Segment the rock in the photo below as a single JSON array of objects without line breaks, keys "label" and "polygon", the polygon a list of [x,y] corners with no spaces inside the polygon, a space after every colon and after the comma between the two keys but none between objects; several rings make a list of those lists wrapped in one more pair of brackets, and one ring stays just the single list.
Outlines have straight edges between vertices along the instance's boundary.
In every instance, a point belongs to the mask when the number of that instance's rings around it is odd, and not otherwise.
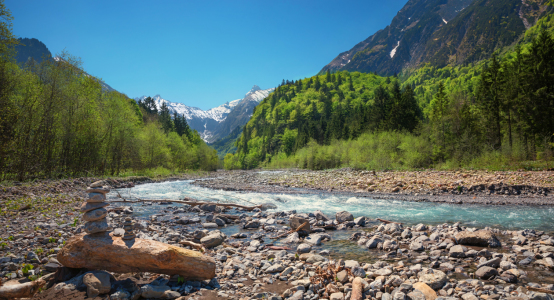
[{"label": "rock", "polygon": [[314,212],[314,214],[317,220],[320,220],[325,222],[331,220],[328,217],[319,210],[318,210]]},{"label": "rock", "polygon": [[98,208],[100,209],[96,209],[89,211],[85,212],[82,217],[83,220],[86,221],[94,221],[102,219],[106,217],[108,213],[108,211],[104,208]]},{"label": "rock", "polygon": [[221,212],[221,208],[219,207],[215,204],[211,204],[205,203],[207,204],[203,204],[199,206],[198,205],[199,209],[200,209],[207,212],[217,212],[217,213]]},{"label": "rock", "polygon": [[309,236],[304,239],[304,243],[307,243],[313,245],[321,245],[321,240],[323,239],[322,235],[318,234],[310,234]]},{"label": "rock", "polygon": [[89,193],[88,196],[87,202],[103,202],[107,199],[106,198],[105,194],[101,193]]},{"label": "rock", "polygon": [[260,227],[260,222],[258,221],[251,221],[249,222],[244,225],[244,229],[256,229]]},{"label": "rock", "polygon": [[366,217],[362,216],[354,219],[354,223],[359,226],[365,226],[367,219]]},{"label": "rock", "polygon": [[218,225],[216,226],[222,227],[226,225],[224,224],[226,224],[224,220],[218,217],[214,219],[214,222]]},{"label": "rock", "polygon": [[341,283],[345,283],[349,278],[348,274],[346,270],[341,270],[343,271],[338,272],[336,276],[338,281]]},{"label": "rock", "polygon": [[449,252],[449,256],[455,258],[464,258],[466,257],[465,252],[463,246],[459,245],[454,245],[456,246],[451,247]]},{"label": "rock", "polygon": [[101,187],[107,185],[106,181],[104,180],[99,180],[97,181],[96,181],[89,185],[90,188],[94,188]]},{"label": "rock", "polygon": [[401,292],[395,292],[393,296],[393,300],[405,300],[406,298],[406,297],[405,293]]},{"label": "rock", "polygon": [[477,266],[477,270],[478,269],[485,266],[496,268],[499,267],[501,260],[500,256],[495,258],[491,259],[482,263]]},{"label": "rock", "polygon": [[422,243],[423,242],[418,241],[414,241],[410,243],[410,250],[417,251],[423,251],[425,249]]},{"label": "rock", "polygon": [[399,231],[401,231],[402,228],[401,225],[400,225],[396,223],[389,223],[384,226],[384,231],[387,233],[392,234],[390,233],[395,233]]},{"label": "rock", "polygon": [[458,244],[465,245],[485,247],[501,247],[501,243],[496,237],[490,230],[478,230],[473,232],[465,231],[460,232],[455,235],[455,238]]},{"label": "rock", "polygon": [[[406,295],[412,300],[426,300],[426,296],[420,291],[415,289],[414,290]],[[434,299],[436,299],[435,297]]]},{"label": "rock", "polygon": [[338,223],[342,223],[350,221],[354,221],[354,218],[352,214],[346,211],[343,211],[336,213],[336,220]]},{"label": "rock", "polygon": [[291,234],[282,242],[289,244],[295,244],[300,242],[300,240],[298,232],[295,232]]},{"label": "rock", "polygon": [[364,278],[366,277],[366,273],[364,269],[362,267],[356,266],[354,267],[352,267],[351,272],[354,277],[359,277]]},{"label": "rock", "polygon": [[105,194],[109,193],[110,189],[108,186],[103,186],[101,187],[90,187],[86,189],[86,193],[98,193]]},{"label": "rock", "polygon": [[277,205],[274,204],[269,202],[265,202],[267,203],[263,203],[261,204],[262,208],[261,206],[262,211],[264,211],[270,209],[276,209],[278,208]]},{"label": "rock", "polygon": [[[289,224],[292,230],[296,230],[298,227],[307,222],[309,222],[310,221],[306,219],[298,216],[292,216],[289,220]],[[309,224],[308,226],[303,228],[304,229],[300,230],[307,234],[308,234],[311,232],[311,228]]]},{"label": "rock", "polygon": [[83,276],[83,283],[87,288],[87,297],[92,298],[96,297],[99,295],[109,293],[111,289],[110,276],[109,274],[101,272],[94,273],[88,273]]},{"label": "rock", "polygon": [[107,231],[112,229],[111,228],[108,224],[106,218],[104,218],[99,220],[86,222],[84,226],[84,231],[90,234],[103,232]]},{"label": "rock", "polygon": [[344,294],[342,292],[338,292],[336,293],[332,293],[329,299],[330,300],[344,300]]},{"label": "rock", "polygon": [[275,264],[266,269],[266,273],[278,273],[282,272],[285,268],[280,264]]},{"label": "rock", "polygon": [[466,293],[461,296],[463,300],[479,300],[479,298],[478,298],[472,293]]},{"label": "rock", "polygon": [[437,297],[437,295],[435,291],[429,286],[425,283],[423,282],[416,282],[418,283],[414,283],[413,286],[414,290],[418,290],[419,291],[424,295],[426,300],[435,300]]},{"label": "rock", "polygon": [[156,285],[148,284],[141,287],[141,296],[144,298],[151,298],[158,299],[165,298],[164,295],[166,291],[170,291],[170,287],[163,285],[160,286]]},{"label": "rock", "polygon": [[211,231],[208,236],[202,237],[200,241],[205,247],[210,248],[216,247],[222,244],[226,237],[224,234],[218,231]]},{"label": "rock", "polygon": [[109,206],[109,203],[104,203],[106,202],[101,203],[83,202],[83,203],[80,208],[80,212],[83,213],[85,213],[89,211]]},{"label": "rock", "polygon": [[476,276],[481,279],[487,280],[493,277],[494,276],[498,275],[498,271],[494,268],[486,266],[482,266],[484,267],[479,268],[475,273]]},{"label": "rock", "polygon": [[435,270],[433,270],[433,273],[426,274],[420,275],[419,280],[419,281],[424,283],[434,290],[436,290],[440,289],[445,285],[447,281],[447,277],[445,273],[441,271]]},{"label": "rock", "polygon": [[215,223],[203,223],[202,226],[204,228],[210,229],[214,229],[220,227]]},{"label": "rock", "polygon": [[372,237],[366,244],[366,248],[370,249],[377,248],[378,245],[384,241],[380,238],[376,237]]},{"label": "rock", "polygon": [[297,248],[297,252],[300,253],[309,253],[311,250],[312,246],[310,244],[302,243],[304,244],[300,244]]},{"label": "rock", "polygon": [[419,223],[421,224],[416,225],[414,229],[416,231],[425,231],[427,230],[427,226],[423,224]]},{"label": "rock", "polygon": [[530,296],[530,300],[553,300],[554,298],[550,295],[545,293],[541,293],[535,292],[531,298]]},{"label": "rock", "polygon": [[312,264],[316,262],[322,262],[327,260],[322,256],[318,255],[313,255],[309,257],[306,261],[308,263],[312,263]]},{"label": "rock", "polygon": [[101,235],[89,235],[79,234],[69,239],[57,255],[57,259],[62,265],[72,268],[81,268],[105,270],[118,273],[147,272],[160,274],[179,275],[188,280],[199,280],[210,279],[215,276],[215,260],[198,252],[152,240],[147,240],[136,238],[129,241],[124,241],[120,238],[105,233]]},{"label": "rock", "polygon": [[127,291],[123,290],[120,290],[114,293],[115,294],[110,295],[110,300],[128,300],[131,298],[131,294]]},{"label": "rock", "polygon": [[390,276],[388,275],[392,274],[392,270],[387,268],[381,268],[374,272],[375,275],[380,276]]}]

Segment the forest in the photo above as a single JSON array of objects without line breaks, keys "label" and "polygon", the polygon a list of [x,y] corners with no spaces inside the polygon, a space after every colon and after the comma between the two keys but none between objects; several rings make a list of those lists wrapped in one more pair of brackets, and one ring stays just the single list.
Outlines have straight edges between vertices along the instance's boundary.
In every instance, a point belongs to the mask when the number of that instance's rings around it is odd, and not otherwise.
[{"label": "forest", "polygon": [[0,27],[0,104],[2,108],[0,116],[0,180],[28,180],[38,178],[64,178],[80,176],[169,174],[189,170],[213,170],[217,168],[217,152],[206,145],[196,131],[190,130],[183,116],[170,116],[167,108],[153,109],[150,102],[138,103],[117,91],[108,91],[103,89],[98,79],[83,72],[81,60],[64,52],[53,58],[46,58],[39,63],[31,60],[20,66],[15,61],[14,44],[18,42],[11,32],[11,15],[1,2],[0,15],[5,20]]},{"label": "forest", "polygon": [[552,168],[554,123],[554,41],[544,22],[552,21],[548,18],[528,32],[528,36],[509,50],[496,52],[489,60],[463,65],[438,68],[427,65],[408,73],[384,78],[370,73],[340,71],[295,81],[285,81],[258,106],[236,143],[237,153],[226,155],[224,164],[227,169],[249,169],[259,167],[293,167],[316,169],[351,167],[366,169],[477,168],[512,169]]}]

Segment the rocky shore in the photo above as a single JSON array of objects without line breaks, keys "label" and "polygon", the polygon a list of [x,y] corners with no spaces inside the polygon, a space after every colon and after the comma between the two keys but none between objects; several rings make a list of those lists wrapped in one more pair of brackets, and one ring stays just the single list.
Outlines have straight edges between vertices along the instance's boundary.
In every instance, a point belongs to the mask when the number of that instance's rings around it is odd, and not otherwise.
[{"label": "rocky shore", "polygon": [[289,193],[312,193],[316,191],[330,193],[352,193],[358,196],[370,197],[376,199],[394,199],[408,201],[425,201],[441,203],[474,204],[505,205],[554,205],[554,171],[525,172],[523,171],[511,172],[469,171],[420,171],[402,172],[398,171],[384,172],[361,171],[349,169],[339,169],[321,171],[299,170],[265,171],[260,172],[246,171],[219,171],[216,176],[207,180],[198,180],[193,183],[205,187],[216,189],[250,192]]},{"label": "rocky shore", "polygon": [[[132,271],[119,273],[107,271],[114,266],[95,266],[95,270],[62,266],[57,256],[74,243],[85,231],[85,223],[80,217],[79,206],[86,198],[85,189],[96,179],[81,179],[70,182],[57,181],[47,189],[29,185],[27,192],[35,190],[38,195],[10,198],[15,194],[4,191],[0,225],[4,230],[0,232],[0,296],[4,287],[43,280],[47,283],[32,299],[89,299],[93,294],[103,299],[375,299],[383,300],[438,299],[551,299],[554,292],[554,233],[532,230],[507,231],[496,228],[472,228],[460,223],[435,225],[420,224],[411,226],[387,221],[383,222],[344,212],[326,215],[319,211],[308,213],[253,209],[227,208],[211,204],[196,206],[168,202],[133,204],[112,202],[108,209],[107,222],[113,230],[108,235],[115,239],[128,233],[129,216],[134,220],[133,229],[137,239],[153,241],[201,253],[215,261],[215,278],[197,281],[178,275],[169,276],[161,273]],[[277,183],[287,176],[298,178],[312,176],[310,172],[292,171],[279,173],[223,172],[221,178],[197,181],[197,184],[211,186],[238,181],[228,187],[267,191],[273,188],[297,192],[296,184]],[[366,254],[358,257],[349,255],[349,259],[327,246],[338,243],[345,249],[356,249]],[[528,198],[547,202],[551,199],[549,186],[547,192],[530,194]],[[134,215],[137,205],[149,208],[154,214],[139,216]],[[506,199],[505,194],[495,196],[475,195],[487,199],[498,197]],[[129,186],[132,180],[117,182],[121,186]],[[458,197],[472,198],[470,191]],[[451,195],[432,195],[438,198]]]}]

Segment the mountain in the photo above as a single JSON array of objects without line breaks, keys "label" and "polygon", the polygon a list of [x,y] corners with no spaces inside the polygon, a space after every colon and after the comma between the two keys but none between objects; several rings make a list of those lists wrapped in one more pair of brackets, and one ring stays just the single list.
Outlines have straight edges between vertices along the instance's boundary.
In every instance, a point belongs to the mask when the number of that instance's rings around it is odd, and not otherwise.
[{"label": "mountain", "polygon": [[514,43],[522,36],[526,29],[532,26],[547,10],[543,0],[409,0],[393,19],[390,25],[361,42],[348,51],[341,53],[321,70],[320,74],[328,71],[344,70],[366,72],[376,72],[383,75],[392,75],[410,68],[415,68],[427,63],[437,67],[469,63],[487,59],[495,50]]},{"label": "mountain", "polygon": [[39,63],[44,59],[49,59],[53,56],[44,43],[34,38],[19,38],[18,40],[19,44],[14,47],[16,52],[15,58],[17,62],[21,65],[25,63],[30,59],[32,59]]},{"label": "mountain", "polygon": [[[155,103],[158,109],[165,103],[168,107],[171,113],[175,112],[185,116],[190,127],[198,131],[203,139],[208,142],[212,142],[229,134],[232,130],[238,126],[243,126],[249,119],[252,114],[253,108],[270,93],[274,89],[261,90],[256,84],[246,95],[243,99],[239,99],[227,102],[219,106],[205,111],[196,107],[191,107],[181,103],[172,102],[162,98],[159,94],[153,97]],[[143,100],[148,96],[144,96],[139,98],[135,98],[136,101]]]},{"label": "mountain", "polygon": [[255,84],[252,89],[248,92],[244,98],[238,102],[225,119],[219,124],[208,142],[214,142],[225,138],[235,130],[235,129],[240,128],[246,124],[250,119],[256,106],[274,90],[274,88],[263,90]]}]

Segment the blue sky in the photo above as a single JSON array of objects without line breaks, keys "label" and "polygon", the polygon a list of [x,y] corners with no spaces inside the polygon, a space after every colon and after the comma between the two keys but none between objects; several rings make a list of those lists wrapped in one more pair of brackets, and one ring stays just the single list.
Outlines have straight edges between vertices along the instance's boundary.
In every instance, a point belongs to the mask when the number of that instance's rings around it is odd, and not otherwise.
[{"label": "blue sky", "polygon": [[165,99],[207,109],[244,96],[255,83],[264,89],[277,86],[283,79],[297,79],[312,76],[339,54],[388,25],[407,0],[326,1],[276,0],[174,1],[170,0],[154,1],[55,0],[49,1],[25,0],[6,0],[5,4],[14,17],[14,34],[19,37],[37,38],[44,43],[54,55],[64,50],[82,59],[84,68],[88,73],[101,78],[115,89],[132,97],[160,94]]}]

